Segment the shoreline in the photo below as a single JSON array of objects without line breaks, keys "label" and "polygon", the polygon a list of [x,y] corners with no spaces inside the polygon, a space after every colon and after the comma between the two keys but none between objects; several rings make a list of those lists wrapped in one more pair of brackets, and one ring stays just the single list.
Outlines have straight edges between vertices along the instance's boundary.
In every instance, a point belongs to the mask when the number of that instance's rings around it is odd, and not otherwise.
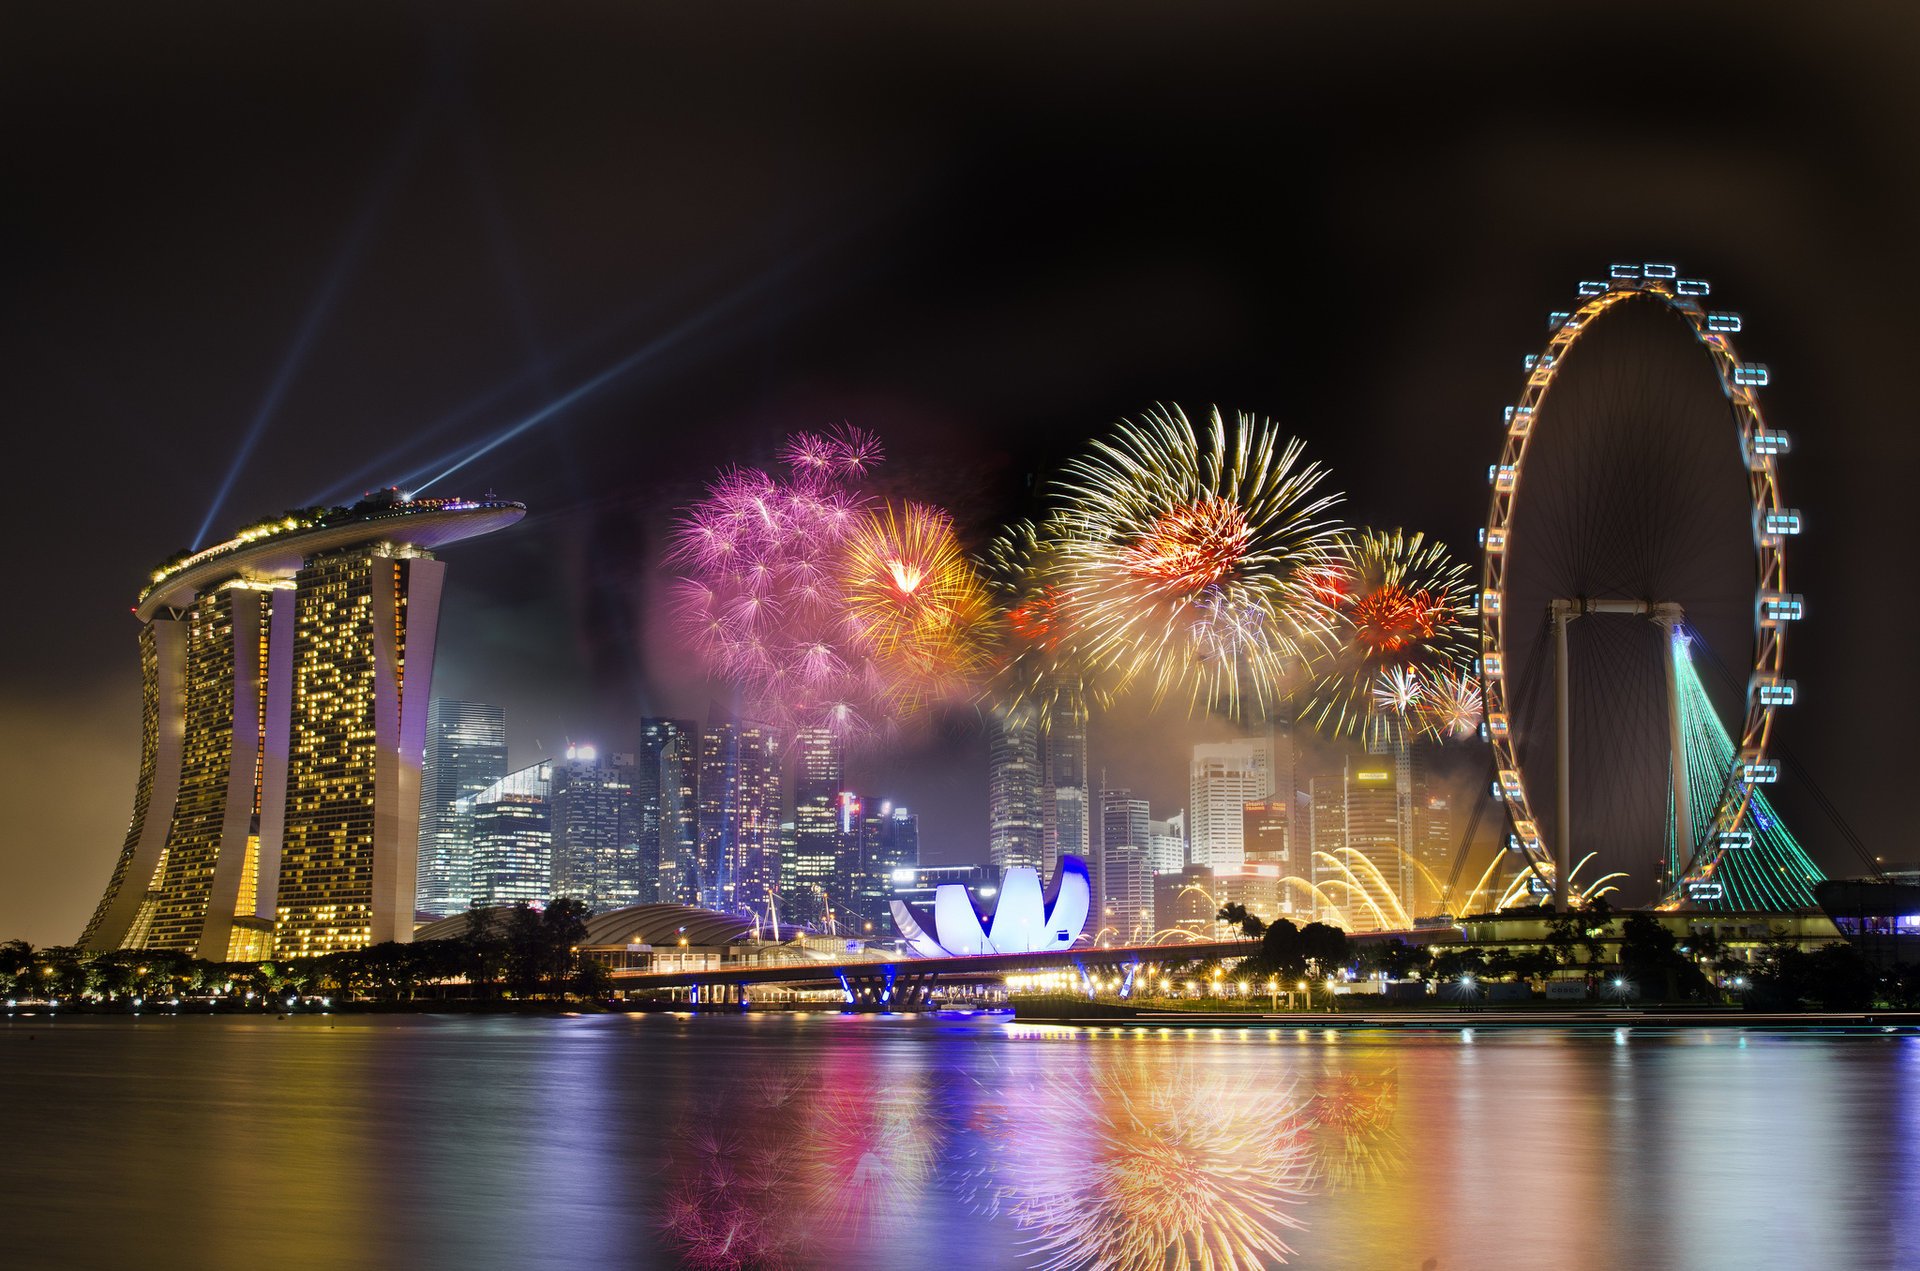
[{"label": "shoreline", "polygon": [[1541,1028],[1607,1031],[1623,1028],[1720,1028],[1782,1030],[1853,1030],[1920,1036],[1920,1011],[1752,1011],[1736,1008],[1647,1007],[1643,1008],[1527,1009],[1473,1008],[1338,1012],[1166,1011],[1108,1006],[1089,1012],[1085,1003],[1072,1004],[1016,1004],[1012,1018],[1017,1022],[1090,1028],[1211,1029],[1250,1029],[1437,1031]]}]

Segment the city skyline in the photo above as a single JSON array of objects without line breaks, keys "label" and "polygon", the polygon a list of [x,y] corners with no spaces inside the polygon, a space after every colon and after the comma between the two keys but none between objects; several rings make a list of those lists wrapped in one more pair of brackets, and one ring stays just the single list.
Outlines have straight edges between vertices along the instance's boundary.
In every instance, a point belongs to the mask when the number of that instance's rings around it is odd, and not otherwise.
[{"label": "city skyline", "polygon": [[[1572,104],[1527,185],[1566,210],[1550,223],[1494,195],[1506,150],[1538,122],[1521,101],[1481,94],[1407,132],[1410,105],[1494,75],[1519,32],[1491,23],[1444,77],[1397,36],[1334,30],[1326,59],[1281,52],[1287,76],[1255,75],[1257,39],[1221,63],[1186,42],[1162,52],[1182,76],[1220,84],[1230,109],[1157,87],[1148,96],[1167,129],[1144,140],[1130,113],[1138,85],[1058,103],[1040,59],[1009,70],[1008,110],[1042,121],[1038,132],[976,116],[950,77],[931,76],[902,121],[933,139],[901,180],[884,113],[845,109],[886,91],[877,63],[848,62],[842,98],[799,92],[790,152],[839,180],[784,186],[768,139],[732,135],[733,98],[697,81],[664,80],[588,116],[499,72],[511,20],[428,75],[420,48],[381,23],[346,24],[322,38],[370,59],[353,93],[317,96],[312,51],[233,37],[210,94],[248,93],[249,110],[214,110],[154,68],[129,64],[150,134],[100,103],[84,104],[17,140],[28,194],[7,213],[39,263],[7,303],[25,373],[7,388],[10,417],[67,421],[106,440],[81,476],[40,429],[24,457],[45,478],[15,494],[22,525],[61,519],[87,566],[48,579],[64,638],[9,632],[5,768],[27,773],[49,758],[89,790],[56,813],[33,806],[7,853],[9,922],[39,940],[62,939],[98,898],[139,769],[138,684],[123,596],[155,559],[249,516],[443,476],[447,489],[498,490],[536,509],[511,542],[453,548],[445,621],[477,637],[448,644],[439,670],[449,697],[498,701],[510,711],[509,762],[518,768],[560,750],[566,732],[623,737],[640,717],[703,719],[726,687],[693,677],[661,621],[657,559],[672,517],[717,466],[769,462],[789,432],[847,421],[886,435],[891,479],[950,508],[967,547],[1028,506],[1035,483],[1113,422],[1168,399],[1264,412],[1304,439],[1344,480],[1354,521],[1423,529],[1471,560],[1503,401],[1569,281],[1607,259],[1683,259],[1736,299],[1779,375],[1769,401],[1801,445],[1789,491],[1809,516],[1798,579],[1810,607],[1788,664],[1808,688],[1782,734],[1868,841],[1898,842],[1872,772],[1890,746],[1854,727],[1876,685],[1842,642],[1871,614],[1904,630],[1914,597],[1882,586],[1857,552],[1898,532],[1889,485],[1912,439],[1859,421],[1899,418],[1897,394],[1853,355],[1892,340],[1907,317],[1867,281],[1903,273],[1906,238],[1855,229],[1905,224],[1914,193],[1896,164],[1899,113],[1872,96],[1897,39],[1857,45],[1862,64],[1754,108],[1773,165],[1730,160],[1722,133],[1691,120],[1670,131],[1657,182],[1606,201],[1575,197],[1654,125],[1650,68]],[[986,830],[978,732],[944,721],[880,759],[875,781],[927,815],[929,859],[956,856]],[[1181,786],[1179,756],[1209,728],[1128,712],[1089,741],[1090,770],[1138,757],[1134,786]],[[690,103],[661,162],[693,196],[666,207],[621,155],[657,91]],[[1595,34],[1570,17],[1527,28],[1528,51],[1569,69],[1589,62]],[[1747,59],[1676,20],[1662,35],[1710,83],[1742,74]],[[1782,789],[1782,809],[1829,870],[1857,864],[1812,800]],[[770,30],[748,41],[750,113],[792,72]],[[174,246],[162,254],[97,244],[87,236],[108,206]],[[925,14],[897,33],[938,67],[975,45]],[[1247,183],[1218,207],[1186,194],[1202,157]],[[1806,45],[1803,19],[1769,16],[1742,37],[1777,52]],[[102,173],[179,152],[164,181],[102,184]],[[252,176],[249,159],[291,139],[306,165]],[[73,483],[134,518],[68,516]],[[526,139],[561,120],[581,145],[559,152]],[[1295,92],[1337,103],[1296,132]],[[43,69],[21,69],[12,91],[58,95]],[[1753,237],[1729,242],[1716,209],[1735,206]],[[502,127],[501,101],[537,122],[529,134]],[[1014,210],[989,192],[1010,184],[1035,191]],[[725,156],[712,182],[692,155]],[[1393,376],[1375,366],[1386,347],[1404,362]],[[1205,155],[1182,142],[1204,120]],[[1380,39],[1391,55],[1345,60]],[[1085,68],[1115,86],[1117,62]],[[1043,21],[1040,47],[1066,36]]]}]

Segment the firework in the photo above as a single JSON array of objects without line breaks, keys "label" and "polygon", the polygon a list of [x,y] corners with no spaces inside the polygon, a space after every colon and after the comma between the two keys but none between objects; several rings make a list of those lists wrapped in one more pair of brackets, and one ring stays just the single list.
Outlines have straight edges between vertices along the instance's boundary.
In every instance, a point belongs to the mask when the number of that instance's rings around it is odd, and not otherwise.
[{"label": "firework", "polygon": [[1405,1159],[1394,1123],[1397,1098],[1397,1080],[1391,1072],[1376,1077],[1347,1072],[1333,1075],[1306,1103],[1305,1117],[1315,1147],[1319,1178],[1329,1190],[1340,1191],[1376,1180],[1394,1171]]},{"label": "firework", "polygon": [[968,688],[985,663],[991,603],[979,575],[959,547],[950,516],[938,509],[910,502],[897,510],[891,504],[870,512],[847,539],[839,558],[837,580],[849,643],[873,664],[888,702],[898,714],[910,714],[931,699],[950,697]]},{"label": "firework", "polygon": [[[1031,1107],[1018,1110],[1031,1129],[1001,1171],[1005,1211],[1030,1232],[1035,1265],[1047,1271],[1088,1268],[1128,1271],[1260,1268],[1290,1255],[1283,1233],[1304,1226],[1293,1210],[1311,1190],[1312,1149],[1297,1108],[1286,1098],[1243,1078],[1223,1078],[1191,1065],[1135,1058],[1099,1065],[1082,1081],[1041,1086]],[[1054,1152],[1033,1153],[1035,1143],[1046,1143]]]},{"label": "firework", "polygon": [[1466,565],[1453,562],[1444,545],[1427,541],[1423,534],[1362,530],[1346,537],[1330,567],[1313,580],[1322,599],[1339,617],[1340,647],[1323,668],[1299,713],[1321,730],[1337,735],[1351,734],[1370,721],[1409,721],[1415,728],[1426,727],[1418,712],[1446,675],[1455,674],[1470,655],[1470,634],[1464,621],[1471,609]]},{"label": "firework", "polygon": [[778,728],[825,727],[844,737],[887,731],[931,699],[967,690],[979,662],[989,602],[955,542],[950,518],[936,509],[910,503],[901,511],[878,504],[859,484],[883,458],[873,435],[845,426],[829,433],[797,433],[782,447],[783,474],[742,467],[723,471],[677,522],[669,562],[681,571],[672,591],[681,629],[712,673],[739,686],[744,714]]},{"label": "firework", "polygon": [[1243,414],[1230,426],[1216,408],[1199,431],[1177,407],[1151,412],[1069,463],[1048,489],[1056,507],[1035,532],[1022,583],[1022,605],[1045,601],[1046,659],[1107,701],[1139,687],[1157,704],[1169,697],[1234,718],[1268,712],[1285,694],[1289,680],[1324,641],[1335,620],[1317,581],[1333,561],[1339,528],[1325,515],[1341,496],[1317,492],[1326,475],[1320,465],[1302,463],[1302,443],[1282,440],[1274,425]]},{"label": "firework", "polygon": [[1483,713],[1483,698],[1478,680],[1469,673],[1442,668],[1431,673],[1423,686],[1418,715],[1422,727],[1438,740],[1464,740],[1477,734]]}]

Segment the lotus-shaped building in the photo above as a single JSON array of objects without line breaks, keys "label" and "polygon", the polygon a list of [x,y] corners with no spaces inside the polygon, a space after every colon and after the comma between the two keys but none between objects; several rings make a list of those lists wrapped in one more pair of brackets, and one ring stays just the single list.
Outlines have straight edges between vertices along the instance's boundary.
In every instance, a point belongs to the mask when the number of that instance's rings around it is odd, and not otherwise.
[{"label": "lotus-shaped building", "polygon": [[939,957],[1024,953],[1068,949],[1082,934],[1090,911],[1091,889],[1088,868],[1080,857],[1062,856],[1049,886],[1043,892],[1036,868],[1018,865],[1007,870],[1000,887],[997,904],[990,916],[982,915],[964,884],[943,884],[936,889],[933,912],[930,916],[899,897],[889,903],[897,927],[916,956]]}]

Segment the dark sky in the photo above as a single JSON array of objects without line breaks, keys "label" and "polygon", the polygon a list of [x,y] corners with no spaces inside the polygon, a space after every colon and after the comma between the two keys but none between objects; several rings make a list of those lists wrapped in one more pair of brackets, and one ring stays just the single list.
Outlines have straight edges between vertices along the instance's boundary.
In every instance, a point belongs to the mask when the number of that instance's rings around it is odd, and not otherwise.
[{"label": "dark sky", "polygon": [[[763,460],[786,431],[848,420],[884,435],[891,482],[952,505],[973,542],[1023,506],[1028,481],[1115,419],[1163,401],[1251,410],[1281,420],[1332,466],[1351,520],[1426,528],[1471,555],[1500,417],[1550,311],[1611,260],[1675,260],[1748,318],[1742,351],[1773,366],[1769,417],[1797,437],[1785,484],[1810,527],[1790,566],[1810,612],[1788,655],[1804,694],[1781,733],[1876,852],[1914,854],[1893,807],[1916,611],[1904,484],[1916,458],[1909,405],[1920,211],[1920,15],[1907,6],[1444,5],[647,5],[9,6],[0,20],[0,342],[16,568],[0,673],[0,761],[8,812],[0,845],[0,936],[71,941],[98,895],[125,829],[139,744],[133,599],[146,570],[213,520],[214,538],[262,513],[428,475],[613,366],[626,369],[435,487],[433,493],[499,491],[533,509],[520,528],[453,548],[437,692],[505,703],[517,761],[573,736],[619,745],[644,709],[704,713],[709,694],[648,630],[650,573],[666,519],[718,463]],[[921,806],[933,855],[972,855],[984,836],[983,746],[961,733],[870,765],[860,784]],[[1095,739],[1096,760],[1165,801],[1180,799],[1185,722]],[[1829,869],[1859,870],[1830,824],[1789,788],[1781,802]]]}]

